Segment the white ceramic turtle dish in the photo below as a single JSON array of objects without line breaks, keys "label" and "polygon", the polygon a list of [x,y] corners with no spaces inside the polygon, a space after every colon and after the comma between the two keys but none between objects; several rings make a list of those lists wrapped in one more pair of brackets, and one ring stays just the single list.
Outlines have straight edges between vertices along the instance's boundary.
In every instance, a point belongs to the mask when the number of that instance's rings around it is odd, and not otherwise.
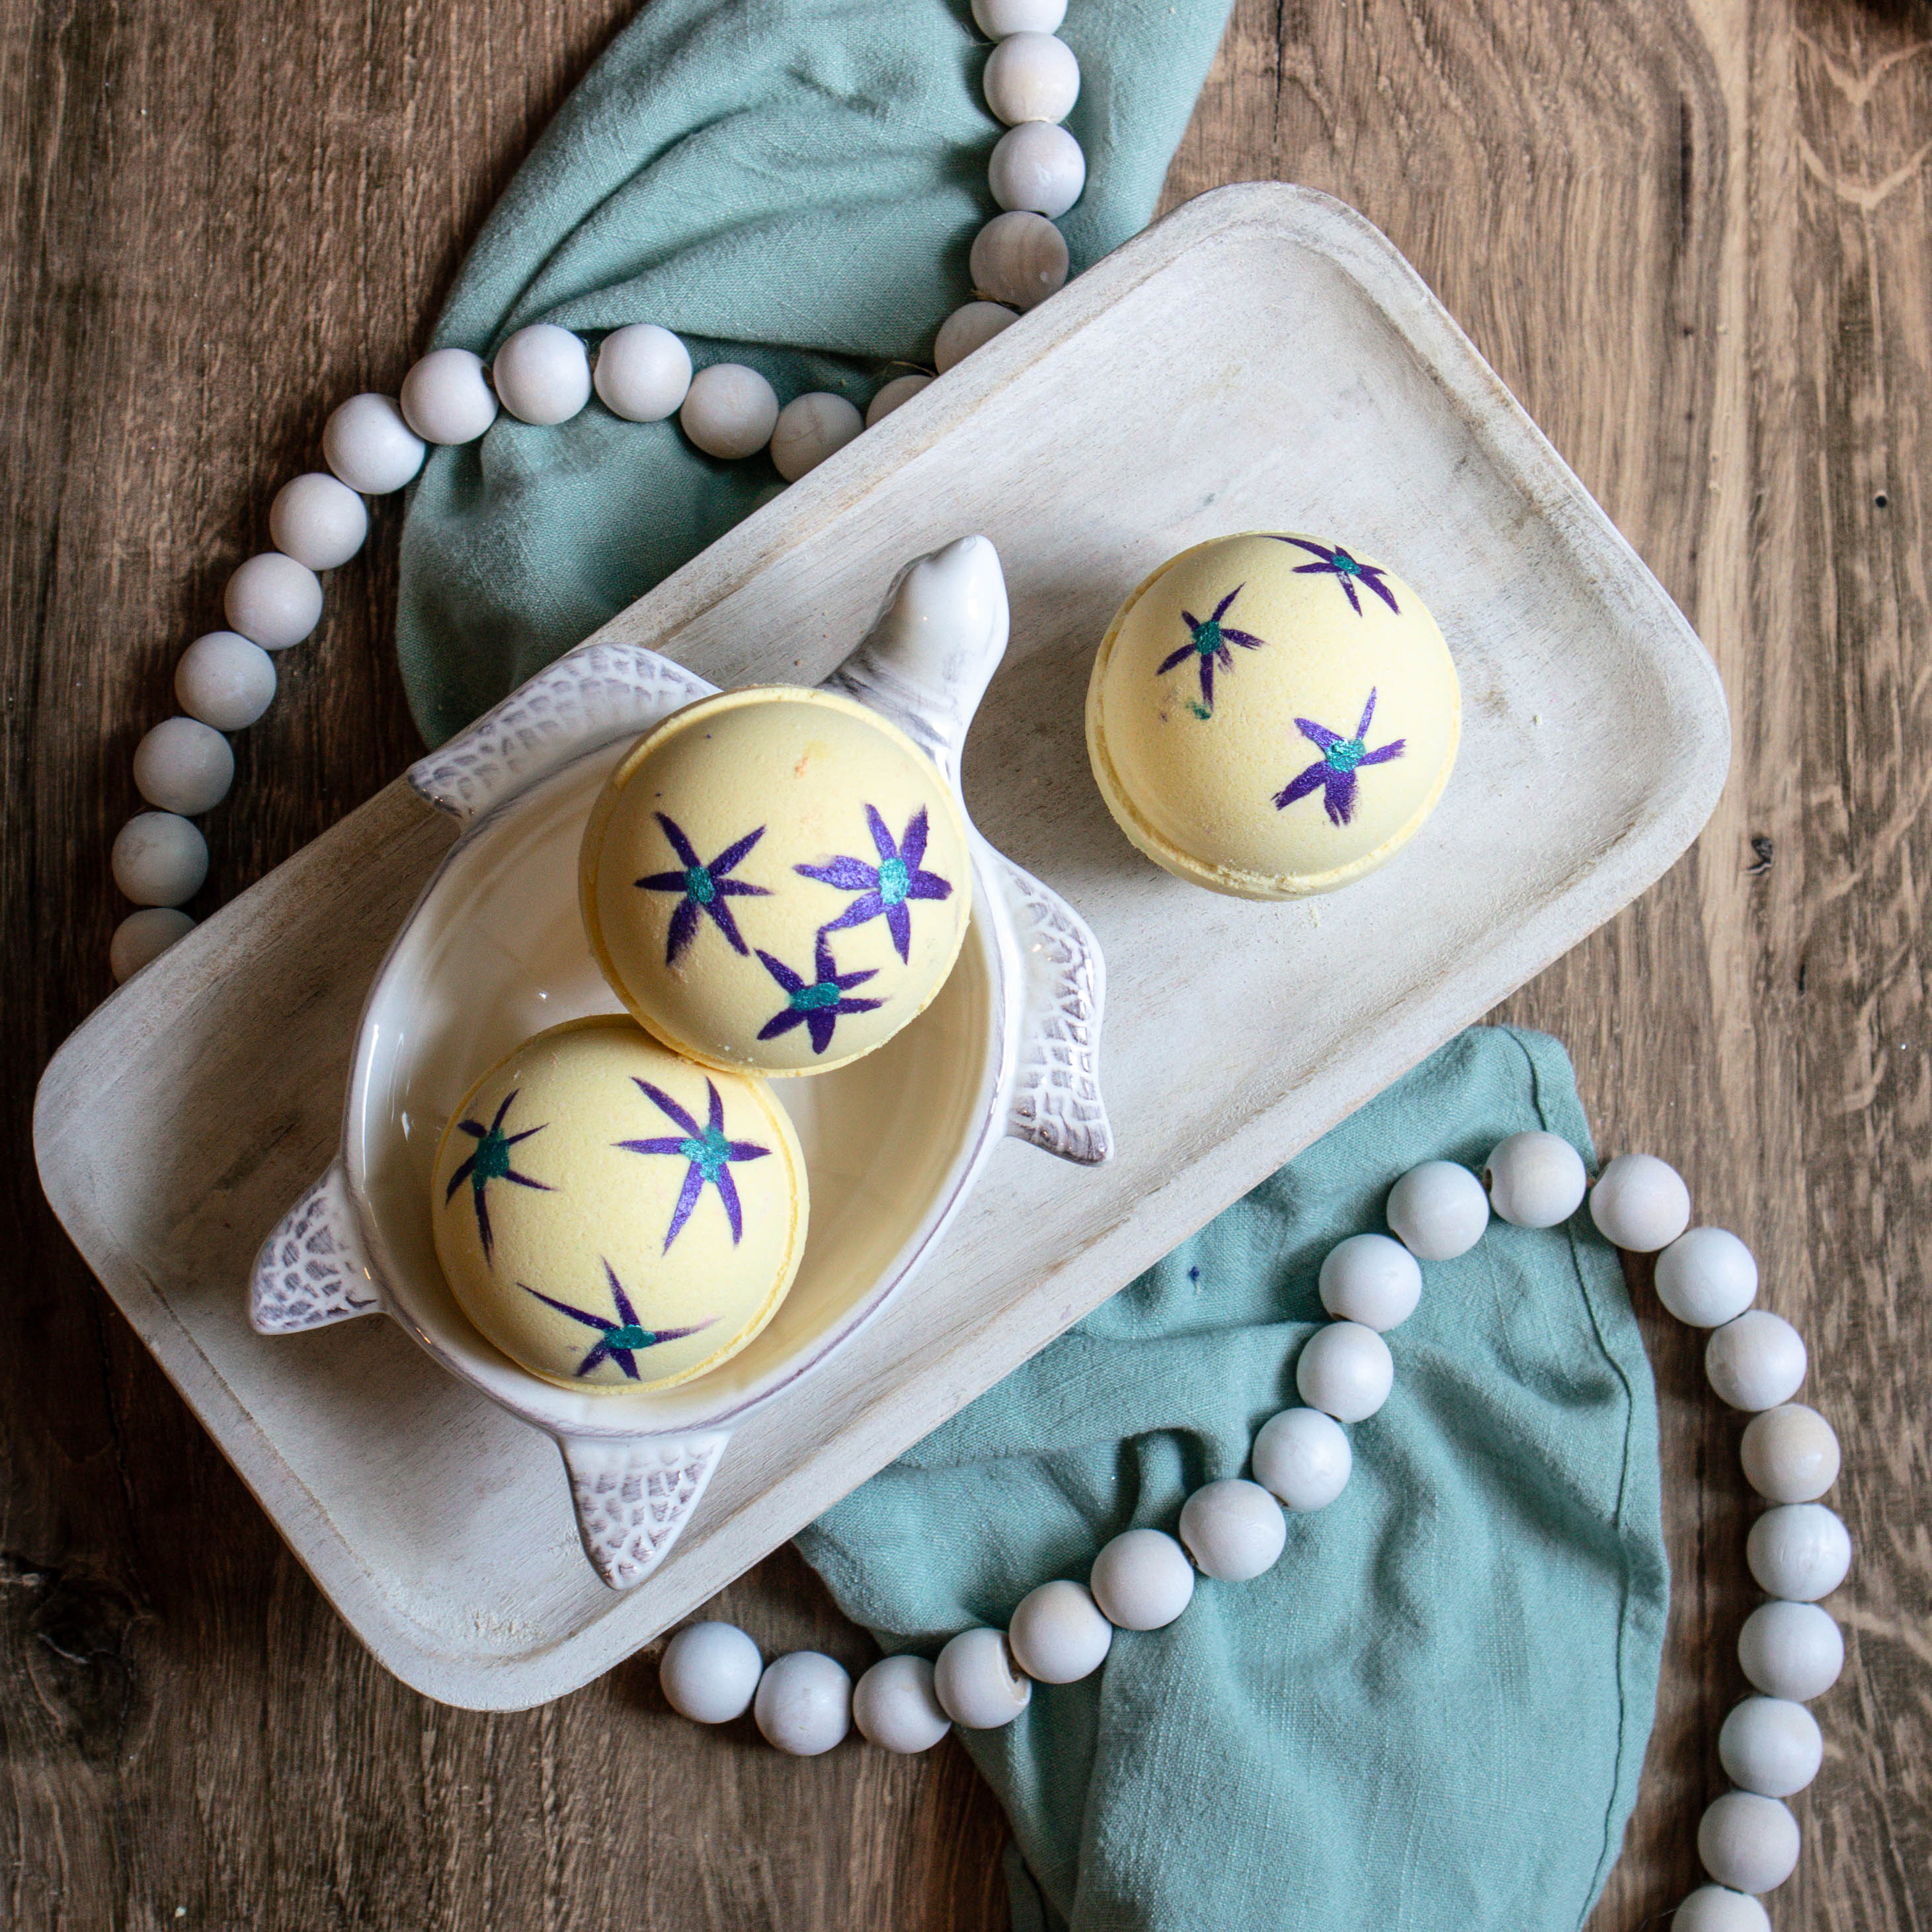
[{"label": "white ceramic turtle dish", "polygon": [[[736,1420],[830,1358],[913,1273],[1006,1131],[1084,1164],[1106,1159],[1110,1140],[1095,1072],[1103,973],[1098,949],[1077,914],[972,832],[973,916],[961,958],[927,1011],[878,1050],[812,1079],[776,1084],[804,1148],[814,1205],[803,1265],[772,1322],[742,1353],[693,1382],[658,1390],[569,1389],[529,1373],[488,1342],[460,1310],[436,1262],[429,1214],[430,1174],[444,1124],[472,1080],[531,1034],[572,1018],[617,1010],[578,916],[576,854],[586,816],[608,773],[638,733],[714,688],[642,646],[596,646],[571,654],[410,775],[419,793],[471,824],[425,890],[372,986],[358,1031],[340,1156],[265,1243],[251,1284],[251,1320],[263,1334],[287,1334],[376,1311],[395,1318],[439,1363],[560,1444],[586,1552],[607,1583],[628,1587],[661,1562],[700,1495]],[[908,732],[958,797],[959,746],[1008,635],[1004,584],[992,544],[965,538],[906,569],[870,636],[826,683]]]}]

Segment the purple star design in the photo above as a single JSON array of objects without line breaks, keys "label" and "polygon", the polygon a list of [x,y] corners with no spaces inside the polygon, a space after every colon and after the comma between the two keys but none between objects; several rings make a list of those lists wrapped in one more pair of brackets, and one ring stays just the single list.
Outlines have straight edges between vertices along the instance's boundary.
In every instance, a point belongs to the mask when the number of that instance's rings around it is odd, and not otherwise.
[{"label": "purple star design", "polygon": [[880,999],[848,998],[849,990],[875,976],[875,968],[839,975],[824,930],[816,937],[814,955],[815,982],[809,983],[774,956],[760,950],[757,956],[787,994],[787,1005],[759,1031],[758,1040],[772,1040],[802,1024],[808,1028],[814,1054],[822,1054],[832,1040],[837,1016],[876,1010],[884,1003]]},{"label": "purple star design", "polygon": [[1227,646],[1231,643],[1250,650],[1262,648],[1265,641],[1244,631],[1224,625],[1222,620],[1245,584],[1237,586],[1220,601],[1208,619],[1200,621],[1184,609],[1180,614],[1190,633],[1190,640],[1173,652],[1157,666],[1156,676],[1162,675],[1192,657],[1197,663],[1201,698],[1200,704],[1194,706],[1197,716],[1204,719],[1212,713],[1214,670],[1217,662],[1224,671],[1232,671],[1234,661]]},{"label": "purple star design", "polygon": [[1373,716],[1377,694],[1372,688],[1356,734],[1349,739],[1307,718],[1297,717],[1295,722],[1300,733],[1317,747],[1322,755],[1274,797],[1276,808],[1282,809],[1321,788],[1330,821],[1339,827],[1350,823],[1354,804],[1358,768],[1388,762],[1403,754],[1406,740],[1398,739],[1370,752],[1364,742]]},{"label": "purple star design", "polygon": [[728,1140],[724,1132],[724,1106],[716,1084],[706,1078],[709,1104],[706,1125],[700,1128],[694,1118],[662,1089],[634,1076],[634,1084],[683,1132],[680,1136],[620,1141],[615,1145],[638,1154],[680,1156],[689,1163],[663,1246],[666,1252],[690,1216],[707,1180],[716,1187],[727,1214],[735,1246],[742,1238],[742,1219],[740,1201],[729,1168],[732,1162],[747,1162],[769,1155],[770,1149],[754,1144]]},{"label": "purple star design", "polygon": [[826,866],[795,865],[797,874],[860,896],[820,930],[826,933],[858,926],[884,916],[902,963],[909,962],[910,921],[905,903],[913,900],[943,901],[950,896],[952,885],[938,874],[920,868],[928,836],[928,814],[922,806],[912,815],[901,841],[896,843],[881,815],[868,802],[864,807],[879,861],[874,867],[850,856],[838,856]]},{"label": "purple star design", "polygon": [[544,1130],[544,1124],[510,1135],[503,1134],[502,1124],[520,1090],[512,1090],[502,1102],[488,1127],[466,1118],[457,1123],[458,1130],[472,1137],[478,1144],[472,1152],[453,1172],[446,1190],[446,1207],[450,1203],[466,1179],[471,1183],[473,1206],[487,1266],[493,1264],[494,1238],[485,1193],[490,1181],[501,1179],[538,1191],[554,1191],[551,1186],[514,1170],[510,1150]]},{"label": "purple star design", "polygon": [[726,876],[751,852],[766,829],[761,825],[706,862],[700,860],[695,848],[680,826],[662,812],[654,814],[684,869],[646,876],[634,882],[640,890],[682,894],[681,902],[672,915],[668,929],[665,964],[673,964],[694,936],[701,912],[707,914],[735,951],[742,956],[748,952],[725,901],[733,896],[770,896],[769,890]]},{"label": "purple star design", "polygon": [[1358,616],[1364,613],[1355,586],[1358,581],[1381,598],[1393,613],[1401,614],[1395,596],[1381,580],[1386,573],[1382,568],[1361,563],[1339,544],[1331,550],[1310,540],[1280,536],[1273,539],[1294,545],[1317,557],[1318,562],[1296,567],[1296,574],[1328,574],[1335,576]]},{"label": "purple star design", "polygon": [[543,1294],[520,1282],[518,1286],[538,1300],[574,1320],[600,1332],[600,1338],[574,1371],[580,1378],[590,1373],[608,1358],[615,1361],[627,1379],[640,1380],[634,1352],[686,1337],[714,1325],[718,1316],[685,1328],[655,1331],[642,1327],[630,1299],[606,1259],[603,1264],[618,1319],[614,1322]]}]

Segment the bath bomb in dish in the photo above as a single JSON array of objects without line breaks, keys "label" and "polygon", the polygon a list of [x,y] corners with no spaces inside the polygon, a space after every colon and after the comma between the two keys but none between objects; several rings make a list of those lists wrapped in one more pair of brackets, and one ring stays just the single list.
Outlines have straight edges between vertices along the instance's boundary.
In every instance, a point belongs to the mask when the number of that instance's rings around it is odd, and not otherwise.
[{"label": "bath bomb in dish", "polygon": [[1439,799],[1454,761],[1460,730],[1460,684],[1443,635],[1415,592],[1388,570],[1330,539],[1286,533],[1251,533],[1212,540],[1175,556],[1132,592],[1100,646],[1089,687],[1085,722],[1090,764],[1112,815],[1140,850],[1178,877],[1238,897],[1279,898],[1334,890],[1382,865],[1417,831]]},{"label": "bath bomb in dish", "polygon": [[776,1076],[826,1071],[880,1047],[924,1009],[943,985],[961,950],[970,909],[970,867],[965,820],[938,766],[902,732],[854,700],[817,688],[757,687],[720,693],[684,708],[646,733],[617,766],[590,814],[580,851],[580,904],[592,950],[617,996],[652,1036],[706,1066]]},{"label": "bath bomb in dish", "polygon": [[808,1210],[806,1172],[791,1122],[762,1081],[707,1071],[667,1051],[621,1015],[571,1022],[534,1036],[472,1087],[446,1128],[436,1161],[430,1205],[438,1258],[454,1298],[482,1334],[518,1364],[554,1383],[599,1390],[664,1388],[705,1373],[743,1348],[768,1322],[792,1283],[804,1248]]}]

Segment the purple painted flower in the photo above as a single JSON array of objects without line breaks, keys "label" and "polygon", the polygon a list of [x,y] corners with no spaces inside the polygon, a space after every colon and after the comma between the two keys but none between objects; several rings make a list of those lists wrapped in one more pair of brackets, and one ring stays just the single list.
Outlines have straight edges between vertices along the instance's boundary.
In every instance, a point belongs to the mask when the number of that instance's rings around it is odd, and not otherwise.
[{"label": "purple painted flower", "polygon": [[838,975],[824,931],[817,934],[814,953],[815,981],[809,983],[774,956],[760,950],[757,956],[787,994],[787,1004],[758,1033],[760,1041],[776,1037],[802,1024],[808,1028],[814,1054],[822,1054],[832,1040],[837,1016],[876,1010],[884,1003],[880,999],[848,998],[849,990],[876,976],[874,968]]},{"label": "purple painted flower", "polygon": [[950,897],[952,887],[942,876],[920,868],[928,836],[928,814],[922,806],[913,814],[900,841],[896,843],[882,816],[868,802],[864,807],[879,862],[874,866],[850,856],[836,856],[824,866],[796,865],[797,874],[842,890],[860,894],[843,913],[820,929],[828,932],[859,926],[883,915],[902,962],[908,962],[911,925],[906,902],[915,900],[942,901]]},{"label": "purple painted flower", "polygon": [[1201,701],[1192,706],[1197,716],[1204,720],[1212,714],[1215,665],[1218,663],[1223,671],[1232,671],[1234,661],[1227,646],[1231,643],[1250,650],[1262,648],[1266,641],[1242,630],[1224,625],[1222,620],[1245,584],[1238,586],[1222,598],[1207,620],[1199,620],[1184,609],[1180,616],[1190,632],[1190,640],[1173,652],[1157,666],[1157,676],[1193,658],[1198,667]]},{"label": "purple painted flower", "polygon": [[486,1265],[492,1265],[494,1238],[485,1193],[490,1182],[500,1179],[538,1191],[554,1191],[551,1186],[514,1170],[511,1149],[543,1130],[546,1123],[507,1136],[502,1131],[504,1120],[520,1090],[512,1090],[502,1102],[488,1127],[466,1118],[457,1122],[458,1130],[477,1141],[476,1148],[453,1172],[446,1190],[446,1207],[450,1203],[466,1179],[471,1183],[472,1201]]},{"label": "purple painted flower", "polygon": [[716,1085],[706,1078],[709,1102],[707,1122],[701,1129],[694,1118],[662,1089],[634,1076],[634,1084],[682,1132],[680,1136],[620,1141],[614,1144],[638,1154],[676,1156],[689,1162],[663,1247],[666,1252],[693,1211],[707,1181],[717,1189],[729,1221],[735,1246],[743,1232],[741,1203],[729,1168],[733,1162],[746,1162],[770,1154],[770,1149],[750,1142],[729,1141],[724,1133],[724,1106]]},{"label": "purple painted flower", "polygon": [[1330,549],[1313,542],[1295,537],[1279,536],[1273,539],[1294,545],[1318,559],[1316,562],[1296,567],[1296,574],[1328,574],[1336,577],[1357,615],[1364,614],[1355,586],[1358,581],[1381,598],[1394,613],[1400,614],[1395,596],[1381,580],[1386,573],[1383,568],[1361,563],[1340,544]]},{"label": "purple painted flower", "polygon": [[695,848],[679,826],[663,812],[653,814],[684,868],[640,878],[634,884],[646,891],[676,892],[682,896],[670,921],[664,963],[670,965],[689,943],[697,928],[700,912],[708,914],[734,950],[742,956],[748,952],[725,901],[733,896],[770,896],[769,890],[726,876],[752,851],[766,829],[761,825],[708,862],[700,861]]},{"label": "purple painted flower", "polygon": [[603,1262],[617,1320],[591,1313],[518,1282],[525,1292],[571,1318],[600,1332],[600,1338],[574,1371],[579,1378],[587,1375],[608,1358],[614,1360],[628,1379],[640,1379],[634,1358],[635,1352],[684,1338],[712,1326],[718,1317],[684,1328],[654,1331],[641,1326],[633,1305],[607,1260]]},{"label": "purple painted flower", "polygon": [[1317,747],[1322,755],[1273,799],[1276,809],[1284,808],[1320,788],[1328,819],[1338,827],[1351,822],[1355,797],[1358,769],[1393,760],[1403,754],[1406,740],[1399,739],[1370,752],[1364,743],[1373,716],[1377,694],[1372,688],[1356,734],[1348,738],[1305,718],[1294,720],[1300,732]]}]

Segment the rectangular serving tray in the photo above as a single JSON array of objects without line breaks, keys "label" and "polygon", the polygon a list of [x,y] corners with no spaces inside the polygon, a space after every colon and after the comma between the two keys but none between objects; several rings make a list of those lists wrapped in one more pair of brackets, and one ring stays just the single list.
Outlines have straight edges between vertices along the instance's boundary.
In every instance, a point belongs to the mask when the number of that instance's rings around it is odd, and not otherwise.
[{"label": "rectangular serving tray", "polygon": [[[360,1002],[390,938],[458,829],[398,782],[207,922],[105,1003],[61,1049],[41,1083],[34,1139],[46,1191],[80,1250],[331,1600],[384,1665],[428,1696],[472,1708],[522,1708],[580,1686],[680,1618],[1628,902],[1684,850],[1713,809],[1729,760],[1729,719],[1713,665],[1662,590],[1393,247],[1346,206],[1293,187],[1255,184],[1204,195],[1107,259],[616,617],[598,636],[649,644],[719,684],[818,680],[862,632],[900,564],[969,531],[992,536],[1007,571],[1014,635],[968,744],[968,803],[990,841],[1072,901],[1096,930],[1109,966],[1102,1072],[1119,1149],[1110,1166],[1084,1172],[1008,1141],[922,1273],[830,1367],[747,1422],[672,1556],[634,1592],[606,1591],[582,1559],[554,1445],[438,1370],[390,1322],[370,1320],[274,1341],[250,1329],[244,1291],[256,1245],[334,1153]],[[1394,863],[1332,899],[1263,906],[1210,896],[1154,868],[1112,826],[1086,769],[1082,704],[1094,649],[1123,596],[1164,557],[1213,535],[1259,527],[1329,535],[1384,562],[1426,596],[1456,654],[1466,706],[1461,758],[1439,809]]]}]

